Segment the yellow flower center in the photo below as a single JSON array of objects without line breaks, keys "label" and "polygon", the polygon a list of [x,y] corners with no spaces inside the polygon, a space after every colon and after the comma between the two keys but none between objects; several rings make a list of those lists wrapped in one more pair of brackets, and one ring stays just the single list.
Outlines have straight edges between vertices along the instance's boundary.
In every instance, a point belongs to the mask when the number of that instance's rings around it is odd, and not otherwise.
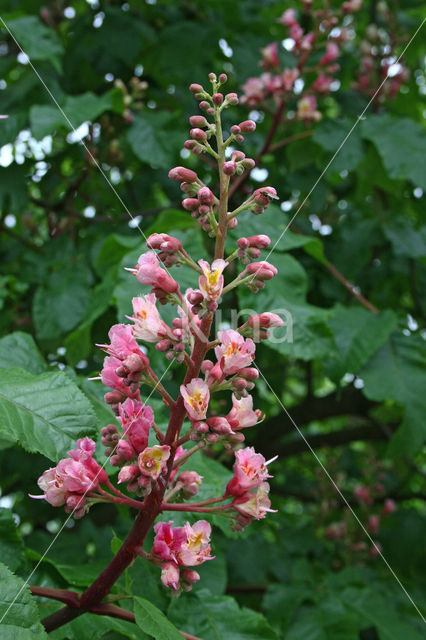
[{"label": "yellow flower center", "polygon": [[207,275],[207,279],[209,286],[217,286],[219,280],[220,274],[221,276],[220,270],[216,270],[211,272]]}]

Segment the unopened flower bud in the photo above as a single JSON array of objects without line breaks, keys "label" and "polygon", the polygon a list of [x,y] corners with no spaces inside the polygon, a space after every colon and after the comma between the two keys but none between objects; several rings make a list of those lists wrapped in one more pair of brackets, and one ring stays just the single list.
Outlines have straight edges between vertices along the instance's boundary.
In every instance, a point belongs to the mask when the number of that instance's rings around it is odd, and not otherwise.
[{"label": "unopened flower bud", "polygon": [[192,127],[196,127],[199,128],[208,126],[208,122],[204,116],[196,115],[194,115],[189,118],[189,121]]},{"label": "unopened flower bud", "polygon": [[255,315],[249,317],[247,324],[252,328],[256,329],[261,327],[264,328],[280,327],[283,325],[283,321],[281,317],[276,314],[269,312],[264,313]]},{"label": "unopened flower bud", "polygon": [[246,266],[246,273],[251,275],[255,275],[256,279],[260,281],[269,280],[273,278],[277,273],[277,269],[271,264],[265,261],[261,262],[254,262]]},{"label": "unopened flower bud", "polygon": [[237,242],[238,247],[242,249],[247,249],[250,245],[248,238],[242,237],[243,238],[239,238]]},{"label": "unopened flower bud", "polygon": [[210,104],[206,101],[204,100],[199,103],[199,105],[200,109],[206,111],[210,108]]},{"label": "unopened flower bud", "polygon": [[226,435],[232,433],[232,430],[230,425],[226,418],[222,417],[212,417],[207,420],[207,423],[211,430],[213,430],[216,434],[221,435]]},{"label": "unopened flower bud", "polygon": [[110,391],[112,392],[108,392],[104,395],[104,399],[106,403],[111,405],[115,404],[118,404],[123,399],[123,395],[121,392],[117,391]]},{"label": "unopened flower bud", "polygon": [[204,88],[199,84],[195,83],[192,83],[189,88],[189,90],[195,95],[204,92]]},{"label": "unopened flower bud", "polygon": [[229,229],[235,229],[238,225],[238,221],[236,217],[235,217],[228,220],[227,227]]},{"label": "unopened flower bud", "polygon": [[214,195],[211,190],[207,187],[203,187],[197,192],[197,197],[200,203],[204,205],[211,206],[214,204],[215,199]]},{"label": "unopened flower bud", "polygon": [[245,153],[239,150],[235,150],[237,151],[233,151],[231,155],[231,159],[235,161],[235,162],[239,162],[245,159]]},{"label": "unopened flower bud", "polygon": [[207,441],[212,444],[218,441],[218,436],[217,435],[213,433],[209,433],[206,438]]},{"label": "unopened flower bud", "polygon": [[245,158],[241,163],[242,167],[245,169],[249,169],[249,170],[253,169],[256,165],[256,163],[254,159],[250,158]]},{"label": "unopened flower bud", "polygon": [[382,511],[383,515],[388,515],[394,512],[397,508],[395,501],[391,499],[386,499],[384,502],[383,509]]},{"label": "unopened flower bud", "polygon": [[199,581],[200,580],[200,576],[197,571],[190,569],[183,569],[181,575],[183,581],[190,583],[194,583]]},{"label": "unopened flower bud", "polygon": [[160,352],[165,352],[170,349],[171,345],[171,343],[169,340],[165,339],[160,341],[155,345],[156,350],[157,350]]},{"label": "unopened flower bud", "polygon": [[260,249],[264,249],[268,247],[270,245],[271,241],[269,237],[267,235],[259,234],[260,235],[251,236],[247,238],[248,243],[250,247],[254,247]]},{"label": "unopened flower bud", "polygon": [[203,142],[207,139],[207,135],[206,132],[199,128],[194,128],[190,130],[190,133],[191,137],[199,142]]},{"label": "unopened flower bud", "polygon": [[218,106],[222,105],[223,101],[224,98],[222,93],[214,93],[212,97],[213,103],[217,106]]},{"label": "unopened flower bud", "polygon": [[248,253],[249,257],[255,259],[260,258],[261,252],[259,249],[255,248],[251,247],[253,248],[249,248]]},{"label": "unopened flower bud", "polygon": [[246,379],[246,380],[250,380],[252,381],[258,379],[259,375],[259,371],[256,368],[252,367],[246,367],[248,368],[244,368],[239,371],[239,376]]},{"label": "unopened flower bud", "polygon": [[236,93],[228,93],[227,95],[226,93],[225,99],[227,103],[233,105],[237,105],[239,101],[238,97]]},{"label": "unopened flower bud", "polygon": [[208,79],[209,77],[210,82],[213,82],[212,83],[217,81],[217,78],[215,73],[212,72],[208,74]]},{"label": "unopened flower bud", "polygon": [[247,120],[240,123],[239,126],[242,133],[250,133],[255,131],[256,127],[256,123],[252,120]]},{"label": "unopened flower bud", "polygon": [[225,73],[221,73],[219,76],[219,83],[222,84],[226,83],[228,78],[227,79],[227,75]]},{"label": "unopened flower bud", "polygon": [[185,140],[183,147],[187,149],[193,151],[197,144],[195,140]]},{"label": "unopened flower bud", "polygon": [[193,426],[195,432],[201,434],[207,433],[209,430],[207,423],[199,421],[194,423]]},{"label": "unopened flower bud", "polygon": [[237,169],[237,164],[233,161],[227,161],[225,162],[224,162],[222,167],[225,174],[226,175],[234,175]]},{"label": "unopened flower bud", "polygon": [[180,166],[173,168],[169,171],[168,176],[170,179],[192,183],[197,180],[197,176],[196,172],[184,167]]},{"label": "unopened flower bud", "polygon": [[270,199],[278,199],[277,193],[274,187],[263,187],[254,191],[253,196],[252,196],[255,203],[263,207],[268,206]]},{"label": "unopened flower bud", "polygon": [[236,135],[241,133],[241,130],[239,126],[238,125],[234,125],[230,127],[232,128],[230,129],[232,134]]},{"label": "unopened flower bud", "polygon": [[184,209],[188,211],[192,211],[198,208],[200,204],[198,200],[199,199],[191,198],[187,198],[182,201],[182,205]]},{"label": "unopened flower bud", "polygon": [[137,465],[126,465],[121,468],[118,475],[118,484],[125,482],[130,482],[136,478],[140,475],[140,471]]},{"label": "unopened flower bud", "polygon": [[145,370],[148,366],[149,362],[148,358],[143,354],[137,354],[133,353],[128,356],[123,362],[123,366],[127,368],[131,373],[138,372]]}]

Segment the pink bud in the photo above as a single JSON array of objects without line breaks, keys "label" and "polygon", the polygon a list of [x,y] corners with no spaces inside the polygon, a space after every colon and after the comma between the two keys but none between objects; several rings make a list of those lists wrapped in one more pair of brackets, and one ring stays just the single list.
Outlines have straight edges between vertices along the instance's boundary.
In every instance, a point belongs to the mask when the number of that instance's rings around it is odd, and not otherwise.
[{"label": "pink bud", "polygon": [[366,487],[362,485],[357,485],[354,489],[353,494],[354,492],[354,495],[359,501],[364,503],[364,504],[368,505],[372,504],[373,501],[370,492],[370,490]]},{"label": "pink bud", "polygon": [[214,93],[212,97],[213,102],[216,106],[220,106],[223,102],[223,100],[224,98],[222,93]]},{"label": "pink bud", "polygon": [[193,171],[184,167],[179,166],[170,170],[168,176],[170,179],[192,183],[197,180],[197,174]]},{"label": "pink bud", "polygon": [[237,169],[237,164],[233,161],[228,161],[223,163],[222,167],[225,174],[226,175],[234,175]]},{"label": "pink bud", "polygon": [[373,534],[377,534],[379,530],[380,524],[380,517],[374,514],[369,516],[368,523],[369,528],[371,533]]},{"label": "pink bud", "polygon": [[241,238],[239,238],[237,242],[238,247],[242,249],[247,249],[250,245],[249,241],[247,238],[243,237]]},{"label": "pink bud", "polygon": [[237,105],[239,101],[238,97],[236,93],[229,93],[227,94],[226,94],[225,98],[228,103],[232,105]]},{"label": "pink bud", "polygon": [[249,326],[256,329],[261,327],[266,328],[279,327],[283,325],[283,320],[276,314],[269,312],[264,313],[250,316],[247,322]]},{"label": "pink bud", "polygon": [[131,482],[140,475],[140,471],[137,465],[126,465],[128,466],[123,466],[119,472],[118,477],[118,484],[125,482]]},{"label": "pink bud", "polygon": [[219,435],[226,435],[232,433],[232,430],[226,418],[222,417],[212,417],[207,420],[207,423],[212,430]]},{"label": "pink bud", "polygon": [[240,370],[239,375],[247,380],[251,380],[252,381],[258,379],[259,376],[259,372],[256,368],[252,367],[247,367],[249,368],[244,368]]},{"label": "pink bud", "polygon": [[239,126],[238,125],[234,125],[230,127],[232,128],[230,129],[232,134],[236,135],[241,133],[241,130]]},{"label": "pink bud", "polygon": [[228,78],[227,79],[227,75],[225,73],[221,73],[219,76],[219,83],[222,84],[226,83]]},{"label": "pink bud", "polygon": [[188,301],[191,305],[195,305],[200,304],[203,300],[204,299],[203,294],[199,291],[191,291],[187,296]]},{"label": "pink bud", "polygon": [[204,91],[203,87],[200,84],[194,83],[190,85],[189,90],[195,95],[204,92]]},{"label": "pink bud", "polygon": [[171,346],[171,342],[169,340],[165,339],[160,341],[155,345],[156,350],[157,350],[160,352],[165,352],[169,350]]},{"label": "pink bud", "polygon": [[250,133],[255,131],[256,127],[256,123],[252,120],[248,120],[240,123],[239,126],[241,130],[242,133]]},{"label": "pink bud", "polygon": [[185,582],[192,583],[198,582],[200,580],[200,576],[198,572],[194,570],[190,569],[183,569],[181,574],[182,578]]},{"label": "pink bud", "polygon": [[182,204],[183,208],[189,211],[193,211],[199,207],[200,203],[198,199],[192,198],[187,198],[182,201]]},{"label": "pink bud", "polygon": [[213,367],[214,366],[212,361],[210,360],[204,360],[201,365],[201,369],[202,373],[205,373],[210,371]]},{"label": "pink bud", "polygon": [[251,275],[255,275],[257,280],[263,281],[272,279],[277,273],[277,269],[271,264],[265,261],[261,262],[254,262],[248,265],[247,266],[245,272]]},{"label": "pink bud", "polygon": [[259,249],[263,249],[268,247],[269,246],[271,242],[270,238],[266,235],[257,235],[248,237],[247,240],[249,244],[250,247],[255,247]]},{"label": "pink bud", "polygon": [[386,499],[384,502],[383,509],[382,511],[383,515],[388,515],[396,511],[397,507],[397,506],[394,500],[390,499]]},{"label": "pink bud", "polygon": [[194,430],[198,433],[203,434],[208,432],[209,430],[208,425],[204,422],[198,421],[200,422],[197,422],[193,423]]},{"label": "pink bud", "polygon": [[239,162],[245,159],[245,153],[239,150],[235,150],[237,151],[233,151],[231,155],[231,160],[236,161],[234,162]]},{"label": "pink bud", "polygon": [[269,203],[270,199],[276,199],[278,198],[276,190],[272,187],[263,187],[254,191],[253,196],[252,196],[255,203],[265,208]]},{"label": "pink bud", "polygon": [[104,399],[106,403],[111,405],[118,404],[123,399],[123,395],[124,394],[119,391],[110,391],[112,392],[108,392],[104,395]]},{"label": "pink bud", "polygon": [[197,197],[200,203],[204,205],[211,206],[214,204],[215,199],[214,195],[211,190],[207,187],[203,187],[197,192]]},{"label": "pink bud", "polygon": [[206,101],[204,100],[199,103],[200,110],[201,109],[207,111],[210,107],[209,103]]},{"label": "pink bud", "polygon": [[117,442],[116,453],[121,459],[130,460],[135,457],[135,452],[133,448],[127,440],[121,439]]},{"label": "pink bud", "polygon": [[207,135],[206,132],[199,128],[195,128],[190,130],[190,133],[191,137],[199,142],[203,142],[207,139]]},{"label": "pink bud", "polygon": [[236,217],[235,217],[233,218],[232,218],[228,221],[227,226],[228,229],[235,229],[238,225],[238,221]]},{"label": "pink bud", "polygon": [[126,357],[124,361],[123,360],[123,365],[129,372],[133,373],[140,372],[146,369],[149,365],[149,359],[143,354],[135,354],[133,353]]},{"label": "pink bud", "polygon": [[209,124],[204,116],[196,115],[194,115],[189,118],[189,121],[192,127],[199,127],[197,128],[204,127],[205,127]]},{"label": "pink bud", "polygon": [[173,562],[165,562],[162,566],[161,581],[164,586],[176,590],[179,588],[179,567]]}]

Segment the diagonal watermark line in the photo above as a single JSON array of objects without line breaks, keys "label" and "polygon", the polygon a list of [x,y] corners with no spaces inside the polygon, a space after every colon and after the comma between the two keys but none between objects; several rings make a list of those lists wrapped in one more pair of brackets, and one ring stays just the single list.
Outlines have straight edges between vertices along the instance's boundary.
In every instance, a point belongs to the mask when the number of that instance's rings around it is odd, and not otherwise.
[{"label": "diagonal watermark line", "polygon": [[377,552],[408,599],[426,625],[426,619],[401,581],[372,538],[370,534],[340,489],[303,433],[291,416],[274,390],[262,372],[257,365],[253,363],[269,389],[272,393],[278,402],[288,418],[301,437],[330,482],[357,522]]},{"label": "diagonal watermark line", "polygon": [[[337,156],[356,128],[390,76],[388,70],[385,77],[376,90],[367,104],[358,116],[348,133],[344,137],[339,146],[313,185],[280,235],[264,260],[267,261],[285,234],[320,182]],[[394,64],[398,64],[415,38],[422,28],[426,21],[426,18],[424,18],[398,57]]]},{"label": "diagonal watermark line", "polygon": [[[2,616],[0,620],[0,624],[1,624],[23,590],[28,584],[32,577],[51,549],[60,535],[75,512],[80,506],[90,489],[88,488],[81,496],[79,501],[70,513],[53,539],[50,543],[37,563]],[[173,361],[170,361],[167,367],[147,397],[145,398],[144,403],[148,401],[159,385],[173,363]],[[118,444],[117,443],[98,471],[93,480],[93,482],[97,479],[99,475],[114,454]],[[131,421],[122,434],[125,436],[132,425]]]}]

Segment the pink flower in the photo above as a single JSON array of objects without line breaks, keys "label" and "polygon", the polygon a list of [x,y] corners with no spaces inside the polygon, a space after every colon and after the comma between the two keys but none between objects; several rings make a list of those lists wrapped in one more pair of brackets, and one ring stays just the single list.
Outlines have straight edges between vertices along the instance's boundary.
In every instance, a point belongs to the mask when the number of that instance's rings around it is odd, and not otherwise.
[{"label": "pink flower", "polygon": [[380,516],[375,514],[373,514],[369,516],[368,523],[368,527],[371,533],[374,535],[378,533],[380,526]]},{"label": "pink flower", "polygon": [[334,61],[339,57],[340,53],[339,47],[333,42],[328,42],[326,48],[326,52],[320,60],[319,64],[323,65],[327,65]]},{"label": "pink flower", "polygon": [[161,473],[165,471],[170,454],[170,447],[167,445],[161,446],[156,444],[155,446],[147,448],[138,455],[138,466],[142,474],[154,480],[157,480]]},{"label": "pink flower", "polygon": [[201,267],[203,274],[199,279],[199,287],[204,296],[208,300],[217,300],[221,295],[224,283],[223,271],[228,264],[225,260],[217,259],[210,265],[204,260],[199,260],[198,262]]},{"label": "pink flower", "polygon": [[196,566],[214,558],[210,553],[211,549],[210,542],[211,526],[206,520],[199,520],[192,526],[187,522],[184,527],[187,538],[186,542],[183,544],[179,553],[179,563],[186,566]]},{"label": "pink flower", "polygon": [[248,79],[244,85],[242,86],[242,90],[244,94],[242,98],[242,102],[245,102],[249,106],[254,106],[260,102],[264,99],[264,85],[261,79],[253,77]]},{"label": "pink flower", "polygon": [[322,119],[322,115],[317,109],[317,104],[316,100],[314,96],[306,96],[299,100],[297,107],[297,116],[300,120],[311,121],[318,121]]},{"label": "pink flower", "polygon": [[268,495],[270,488],[268,482],[262,482],[255,493],[251,491],[241,496],[235,498],[232,504],[237,511],[241,514],[257,520],[264,518],[267,512],[276,512],[270,508],[271,504]]},{"label": "pink flower", "polygon": [[184,404],[189,418],[192,421],[197,421],[205,419],[207,412],[210,396],[209,387],[201,378],[193,378],[189,384],[185,385],[181,385],[180,390],[184,400]]},{"label": "pink flower", "polygon": [[228,421],[225,417],[221,417],[215,416],[217,417],[212,417],[207,420],[207,423],[210,429],[215,433],[219,435],[227,435],[233,433],[232,429]]},{"label": "pink flower", "polygon": [[299,70],[296,68],[292,69],[285,69],[282,74],[281,79],[282,87],[284,91],[291,91],[293,88],[295,82],[299,75]]},{"label": "pink flower", "polygon": [[246,447],[235,452],[236,461],[234,465],[234,476],[229,482],[226,489],[226,493],[236,496],[241,496],[251,489],[255,488],[268,478],[273,477],[268,474],[265,458],[260,454],[256,453],[253,447]]},{"label": "pink flower", "polygon": [[107,481],[107,474],[97,462],[92,458],[96,445],[92,440],[87,437],[77,440],[77,449],[68,452],[69,458],[61,459],[57,466],[44,472],[38,480],[38,485],[43,492],[43,496],[30,496],[38,498],[43,498],[53,506],[60,506],[66,503],[66,508],[71,511],[77,507],[79,517],[84,514],[84,500],[82,496],[96,491],[99,485]]},{"label": "pink flower", "polygon": [[141,355],[141,351],[133,335],[133,328],[131,325],[117,324],[112,326],[108,334],[111,344],[97,345],[106,351],[108,355],[121,361],[120,364],[129,356],[133,354]]},{"label": "pink flower", "polygon": [[119,405],[119,420],[123,428],[124,434],[129,441],[136,453],[143,451],[147,447],[149,431],[154,421],[154,414],[151,407],[139,401],[128,398],[125,402]]},{"label": "pink flower", "polygon": [[275,67],[279,67],[278,48],[277,43],[272,43],[261,49],[262,61],[261,66],[265,68]]},{"label": "pink flower", "polygon": [[148,249],[156,249],[168,254],[172,254],[178,252],[182,250],[182,244],[180,240],[174,237],[167,234],[161,233],[152,233],[148,238],[146,242]]},{"label": "pink flower", "polygon": [[159,259],[154,251],[149,251],[139,256],[138,263],[134,269],[129,269],[140,283],[144,285],[149,285],[166,292],[167,293],[175,293],[178,289],[178,283],[169,276],[160,265]]},{"label": "pink flower", "polygon": [[245,339],[237,332],[231,329],[218,331],[218,337],[221,344],[215,347],[215,354],[223,372],[226,375],[231,375],[236,373],[241,369],[250,365],[254,358],[255,348],[254,342],[250,339]]},{"label": "pink flower", "polygon": [[227,416],[227,419],[231,427],[234,431],[253,426],[259,421],[261,414],[260,410],[253,410],[253,397],[249,395],[238,400],[234,394],[232,396],[233,407]]},{"label": "pink flower", "polygon": [[156,342],[166,337],[171,337],[171,333],[169,328],[161,318],[156,305],[156,295],[152,293],[148,295],[139,297],[132,298],[133,315],[130,319],[134,321],[133,334],[136,338],[149,342]]},{"label": "pink flower", "polygon": [[181,551],[182,546],[187,540],[187,535],[184,527],[176,527],[172,528],[173,520],[167,523],[163,522],[157,523],[154,527],[155,536],[152,550],[152,554],[162,560],[170,560],[178,564],[177,554]]},{"label": "pink flower", "polygon": [[353,492],[355,497],[361,502],[367,505],[371,505],[373,502],[369,488],[363,485],[358,485],[354,488]]},{"label": "pink flower", "polygon": [[317,91],[318,93],[327,94],[331,91],[331,86],[333,82],[333,78],[325,76],[322,72],[319,75],[310,88],[314,91]]},{"label": "pink flower", "polygon": [[162,584],[166,587],[176,590],[179,588],[180,573],[179,568],[176,563],[172,562],[166,562],[162,564],[161,580]]},{"label": "pink flower", "polygon": [[291,27],[295,24],[297,24],[296,15],[294,9],[290,8],[284,11],[284,12],[279,19],[279,20],[283,25]]}]

